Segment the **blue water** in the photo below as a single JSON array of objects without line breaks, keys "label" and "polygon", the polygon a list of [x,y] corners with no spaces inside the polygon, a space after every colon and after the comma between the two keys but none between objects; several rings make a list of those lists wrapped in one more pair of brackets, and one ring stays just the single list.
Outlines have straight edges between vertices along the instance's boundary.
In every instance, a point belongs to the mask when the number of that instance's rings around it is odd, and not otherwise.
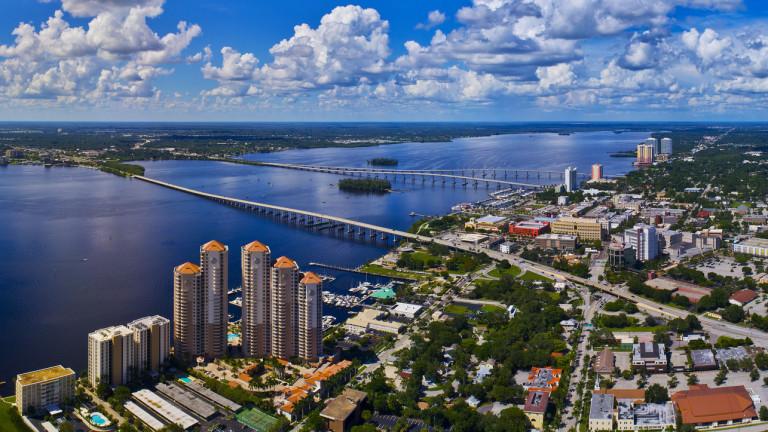
[{"label": "blue water", "polygon": [[[122,323],[153,313],[171,317],[172,268],[180,263],[199,260],[199,245],[214,238],[230,245],[230,287],[240,285],[239,246],[257,238],[271,247],[274,256],[286,255],[296,259],[305,270],[309,261],[356,266],[383,254],[385,246],[304,231],[225,206],[135,180],[129,180],[85,168],[0,167],[0,345],[5,349],[0,359],[0,381],[10,381],[14,374],[61,363],[81,372],[86,366],[88,332],[102,327]],[[447,212],[454,203],[486,198],[488,191],[396,182],[395,192],[387,195],[350,195],[338,191],[334,175],[202,161],[143,162],[149,176],[217,193],[338,215],[404,230],[414,222],[408,213],[437,214]],[[507,167],[558,169],[573,163],[586,172],[593,162],[603,162],[606,174],[619,174],[631,169],[631,158],[609,158],[608,152],[630,149],[647,134],[602,132],[568,135],[518,135],[463,139],[448,143],[415,143],[351,149],[314,149],[248,156],[259,160],[363,166],[370,157],[396,157],[404,168]],[[315,269],[338,277],[328,288],[343,292],[360,281],[358,276]],[[323,313],[342,317],[345,312],[328,306]],[[0,393],[13,392],[7,383]],[[385,282],[380,278],[372,278],[370,282]]]},{"label": "blue water", "polygon": [[90,415],[90,419],[93,424],[100,427],[108,424],[109,420],[105,418],[102,414],[98,413],[93,413]]}]

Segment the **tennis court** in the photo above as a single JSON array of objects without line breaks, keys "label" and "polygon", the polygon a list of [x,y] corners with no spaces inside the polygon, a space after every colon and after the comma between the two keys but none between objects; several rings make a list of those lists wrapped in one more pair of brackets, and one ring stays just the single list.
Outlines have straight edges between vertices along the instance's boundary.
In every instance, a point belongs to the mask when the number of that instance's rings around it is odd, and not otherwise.
[{"label": "tennis court", "polygon": [[274,424],[278,423],[277,419],[255,408],[245,409],[236,415],[237,421],[253,429],[258,432],[268,432]]}]

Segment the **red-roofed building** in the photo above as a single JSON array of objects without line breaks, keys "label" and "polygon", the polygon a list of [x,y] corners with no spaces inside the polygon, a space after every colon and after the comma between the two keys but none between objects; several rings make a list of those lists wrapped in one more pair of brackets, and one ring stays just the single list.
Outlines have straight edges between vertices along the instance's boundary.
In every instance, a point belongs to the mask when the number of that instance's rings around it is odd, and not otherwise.
[{"label": "red-roofed building", "polygon": [[749,303],[753,301],[757,298],[757,294],[755,291],[747,289],[743,289],[733,293],[729,299],[729,303],[740,306],[744,306]]},{"label": "red-roofed building", "polygon": [[686,390],[680,391],[672,395],[671,399],[676,404],[681,416],[682,423],[702,427],[708,427],[747,423],[757,418],[757,413],[752,399],[744,386],[737,386],[710,388],[706,385],[695,385]]},{"label": "red-roofed building", "polygon": [[543,430],[544,421],[544,417],[547,410],[550,395],[549,392],[541,391],[530,391],[527,396],[524,407],[524,412],[531,422],[533,427],[538,430]]},{"label": "red-roofed building", "polygon": [[515,235],[527,237],[536,237],[542,234],[549,232],[549,223],[545,222],[523,221],[515,224],[511,224],[509,228],[510,234]]}]

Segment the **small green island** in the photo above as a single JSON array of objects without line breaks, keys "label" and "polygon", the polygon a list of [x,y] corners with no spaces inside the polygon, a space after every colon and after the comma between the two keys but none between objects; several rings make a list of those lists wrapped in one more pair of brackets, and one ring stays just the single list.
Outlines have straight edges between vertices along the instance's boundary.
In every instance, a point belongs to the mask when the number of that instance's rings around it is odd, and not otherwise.
[{"label": "small green island", "polygon": [[399,162],[397,159],[389,158],[374,158],[367,161],[368,165],[375,166],[397,166]]},{"label": "small green island", "polygon": [[139,165],[124,163],[117,161],[105,161],[97,165],[101,171],[113,174],[120,176],[129,177],[133,175],[143,176],[145,172],[145,168]]},{"label": "small green island", "polygon": [[391,185],[390,181],[382,179],[352,178],[344,179],[339,181],[338,186],[340,190],[348,192],[369,193],[388,193],[391,189]]}]

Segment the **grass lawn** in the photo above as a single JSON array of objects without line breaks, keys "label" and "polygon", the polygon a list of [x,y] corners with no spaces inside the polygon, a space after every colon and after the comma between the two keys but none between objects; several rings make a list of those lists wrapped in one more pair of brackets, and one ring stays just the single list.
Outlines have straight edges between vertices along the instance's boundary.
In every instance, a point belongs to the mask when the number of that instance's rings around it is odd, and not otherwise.
[{"label": "grass lawn", "polygon": [[16,398],[5,398],[0,403],[0,431],[7,432],[31,432],[29,428],[24,424],[15,407],[11,406],[9,402],[11,402]]},{"label": "grass lawn", "polygon": [[459,305],[455,304],[452,304],[445,307],[445,313],[453,315],[466,315],[470,313],[470,309],[464,306]]},{"label": "grass lawn", "polygon": [[520,277],[521,280],[532,281],[542,281],[551,283],[555,282],[551,279],[546,277],[535,273],[529,272],[527,272],[521,276]]},{"label": "grass lawn", "polygon": [[487,304],[481,307],[481,311],[488,313],[489,312],[503,312],[507,311],[505,309],[495,305],[491,305]]},{"label": "grass lawn", "polygon": [[426,276],[421,274],[404,271],[395,270],[386,268],[379,265],[371,264],[366,264],[360,268],[361,271],[377,275],[406,279],[417,280],[421,280],[426,279]]},{"label": "grass lawn", "polygon": [[493,277],[500,278],[504,275],[508,275],[513,277],[517,277],[521,273],[521,269],[514,265],[508,269],[503,270],[503,271],[498,268],[495,268],[487,274]]}]

